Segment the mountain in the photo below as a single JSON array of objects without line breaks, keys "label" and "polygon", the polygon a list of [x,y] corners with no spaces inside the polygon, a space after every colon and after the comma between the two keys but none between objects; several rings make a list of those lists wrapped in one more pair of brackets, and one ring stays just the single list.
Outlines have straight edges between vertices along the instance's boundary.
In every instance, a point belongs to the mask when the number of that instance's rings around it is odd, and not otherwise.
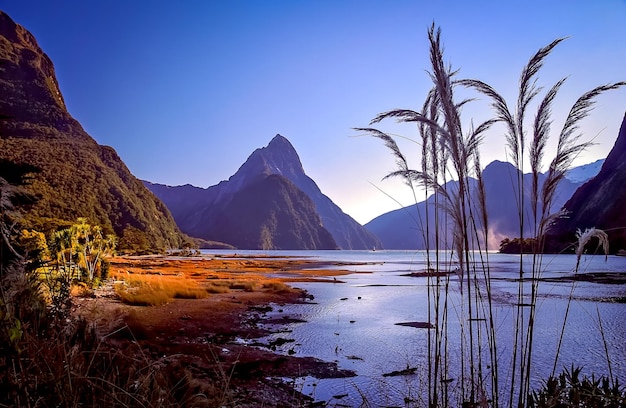
[{"label": "mountain", "polygon": [[615,144],[603,164],[598,174],[580,187],[564,205],[564,209],[568,212],[568,217],[557,220],[548,233],[546,240],[550,251],[559,252],[567,249],[572,250],[570,245],[577,240],[575,234],[577,229],[583,230],[593,227],[605,230],[609,237],[610,251],[614,253],[621,249],[626,249],[626,213],[623,206],[626,201],[626,162],[624,158],[626,154],[626,115],[625,113]]},{"label": "mountain", "polygon": [[[289,141],[281,135],[276,135],[267,146],[255,150],[233,176],[217,185],[204,189],[188,185],[173,187],[145,182],[146,186],[152,191],[168,206],[181,230],[192,236],[210,240],[225,242],[242,248],[255,249],[267,249],[267,245],[276,249],[323,249],[339,247],[343,249],[368,249],[381,246],[381,242],[333,203],[305,173],[299,156]],[[281,227],[294,230],[265,229],[274,233],[272,242],[280,236],[282,241],[269,245],[268,239],[255,235],[254,239],[244,240],[235,236],[243,234],[248,230],[235,221],[234,212],[245,218],[258,233],[257,227],[275,223],[267,218],[282,219]],[[259,183],[273,187],[273,195],[258,189]],[[319,230],[320,226],[330,233],[332,245],[323,232]],[[286,207],[280,209],[281,217],[276,216],[279,201]],[[283,238],[290,236],[296,240],[290,244]],[[318,236],[322,241],[316,243],[312,236]],[[224,220],[230,220],[229,231]],[[247,197],[247,201],[239,202],[242,196]],[[275,176],[271,182],[266,181],[269,176]],[[261,206],[267,211],[256,210]],[[312,207],[306,202],[311,200]],[[274,207],[274,211],[266,210]],[[256,196],[250,192],[255,191]]]},{"label": "mountain", "polygon": [[321,191],[315,182],[309,177],[305,173],[297,152],[286,138],[277,134],[270,142],[267,147],[255,150],[238,173],[248,174],[248,176],[260,173],[265,174],[279,174],[287,178],[312,199],[326,229],[330,232],[341,249],[371,249],[382,245],[380,241],[344,212],[325,195]]},{"label": "mountain", "polygon": [[[486,204],[489,224],[489,248],[494,249],[498,248],[502,239],[520,236],[516,201],[515,200],[520,172],[510,163],[498,161],[494,161],[485,168],[482,175],[485,185]],[[386,249],[422,249],[426,247],[426,242],[424,238],[426,231],[421,225],[426,225],[427,214],[431,224],[434,224],[436,210],[435,197],[431,195],[427,200],[382,215],[365,224],[365,227],[378,236]],[[558,187],[552,207],[553,211],[560,208],[581,183],[575,183],[565,178]],[[524,174],[524,185],[528,186],[525,196],[525,212],[528,220],[531,213],[530,202],[530,194],[531,178],[530,174]],[[452,223],[447,220],[444,210],[439,209],[439,224],[443,231],[448,231],[448,242],[451,242]],[[456,181],[447,182],[446,189],[450,190],[458,187]],[[524,233],[526,237],[531,235],[530,222]],[[430,246],[433,247],[435,242],[434,234],[430,233]],[[541,184],[545,179],[544,174],[539,179]],[[588,168],[587,173],[593,175]]]},{"label": "mountain", "polygon": [[122,244],[131,239],[141,241],[154,248],[180,247],[183,237],[166,207],[137,179],[132,175],[113,148],[99,145],[68,112],[56,79],[53,63],[41,49],[32,34],[16,23],[6,13],[0,12],[0,159],[10,163],[31,165],[39,169],[32,184],[28,187],[30,193],[37,197],[37,201],[25,217],[24,226],[46,232],[72,223],[79,217],[86,217],[92,223],[99,224],[108,232],[115,232],[122,240]]},{"label": "mountain", "polygon": [[579,166],[571,169],[566,172],[565,177],[572,182],[581,184],[594,177],[598,174],[605,160],[606,159],[600,159],[596,161],[585,165]]},{"label": "mountain", "polygon": [[329,231],[323,227],[314,205],[310,198],[286,178],[275,174],[271,174],[266,177],[247,184],[234,193],[226,211],[220,214],[214,224],[215,238],[240,248],[261,249],[336,249],[337,245]]}]

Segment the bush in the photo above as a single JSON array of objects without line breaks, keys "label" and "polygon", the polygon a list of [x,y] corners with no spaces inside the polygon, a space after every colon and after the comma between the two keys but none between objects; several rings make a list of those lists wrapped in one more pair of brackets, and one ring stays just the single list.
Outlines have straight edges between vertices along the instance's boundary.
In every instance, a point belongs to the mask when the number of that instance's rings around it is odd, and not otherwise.
[{"label": "bush", "polygon": [[612,382],[606,377],[601,377],[597,381],[593,375],[591,378],[585,377],[580,378],[581,368],[575,368],[572,366],[570,370],[564,370],[557,378],[551,377],[547,380],[541,389],[532,393],[529,397],[529,408],[568,407],[613,407],[617,408],[626,407],[626,392],[624,388],[619,385],[618,381]]}]

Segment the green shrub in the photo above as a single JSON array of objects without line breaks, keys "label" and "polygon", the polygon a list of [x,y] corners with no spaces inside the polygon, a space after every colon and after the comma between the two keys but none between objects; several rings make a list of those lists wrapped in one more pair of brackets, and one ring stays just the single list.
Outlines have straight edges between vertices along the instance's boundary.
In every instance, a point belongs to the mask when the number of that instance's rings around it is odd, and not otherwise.
[{"label": "green shrub", "polygon": [[538,391],[535,391],[529,396],[528,403],[529,408],[570,407],[613,407],[617,408],[626,407],[626,391],[616,379],[613,383],[608,377],[602,377],[598,380],[593,376],[589,378],[585,376],[581,377],[581,368],[572,366],[569,370],[565,369],[558,377],[550,377]]}]

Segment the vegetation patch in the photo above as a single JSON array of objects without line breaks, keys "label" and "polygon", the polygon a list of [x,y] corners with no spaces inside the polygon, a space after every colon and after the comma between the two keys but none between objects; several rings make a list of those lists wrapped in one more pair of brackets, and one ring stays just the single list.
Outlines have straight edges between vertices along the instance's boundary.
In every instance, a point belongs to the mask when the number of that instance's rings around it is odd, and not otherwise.
[{"label": "vegetation patch", "polygon": [[174,277],[154,275],[135,275],[126,279],[123,283],[119,283],[115,285],[115,289],[116,293],[124,303],[141,306],[156,306],[164,304],[175,298],[184,299],[199,299],[206,298],[209,294],[207,289],[201,287],[196,281],[180,277]]}]

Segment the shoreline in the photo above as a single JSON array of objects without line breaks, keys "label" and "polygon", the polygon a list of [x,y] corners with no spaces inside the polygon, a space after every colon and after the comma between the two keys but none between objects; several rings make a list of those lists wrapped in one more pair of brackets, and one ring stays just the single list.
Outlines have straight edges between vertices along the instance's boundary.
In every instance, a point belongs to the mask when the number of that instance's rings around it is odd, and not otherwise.
[{"label": "shoreline", "polygon": [[[96,290],[91,297],[75,297],[75,315],[83,317],[94,326],[104,346],[119,350],[136,345],[136,352],[152,362],[164,361],[185,367],[196,381],[200,381],[222,393],[222,403],[248,407],[263,406],[300,406],[313,403],[310,397],[300,393],[286,379],[293,381],[299,377],[334,378],[354,376],[354,372],[338,369],[336,362],[327,362],[308,357],[296,357],[273,352],[271,344],[265,345],[255,341],[271,333],[283,333],[284,325],[293,320],[290,316],[284,315],[267,320],[266,312],[287,304],[311,301],[305,291],[293,288],[293,283],[314,281],[341,284],[335,277],[351,273],[347,270],[323,268],[347,266],[345,262],[324,262],[299,258],[283,257],[218,256],[180,257],[158,256],[134,257],[121,256],[110,259],[110,276],[108,284]],[[123,303],[116,294],[112,283],[143,276],[159,280],[172,278],[196,282],[200,287],[217,282],[231,282],[231,289],[224,293],[212,293],[201,299],[183,299],[175,298],[160,306],[134,306]],[[259,324],[272,322],[272,330]]]}]

